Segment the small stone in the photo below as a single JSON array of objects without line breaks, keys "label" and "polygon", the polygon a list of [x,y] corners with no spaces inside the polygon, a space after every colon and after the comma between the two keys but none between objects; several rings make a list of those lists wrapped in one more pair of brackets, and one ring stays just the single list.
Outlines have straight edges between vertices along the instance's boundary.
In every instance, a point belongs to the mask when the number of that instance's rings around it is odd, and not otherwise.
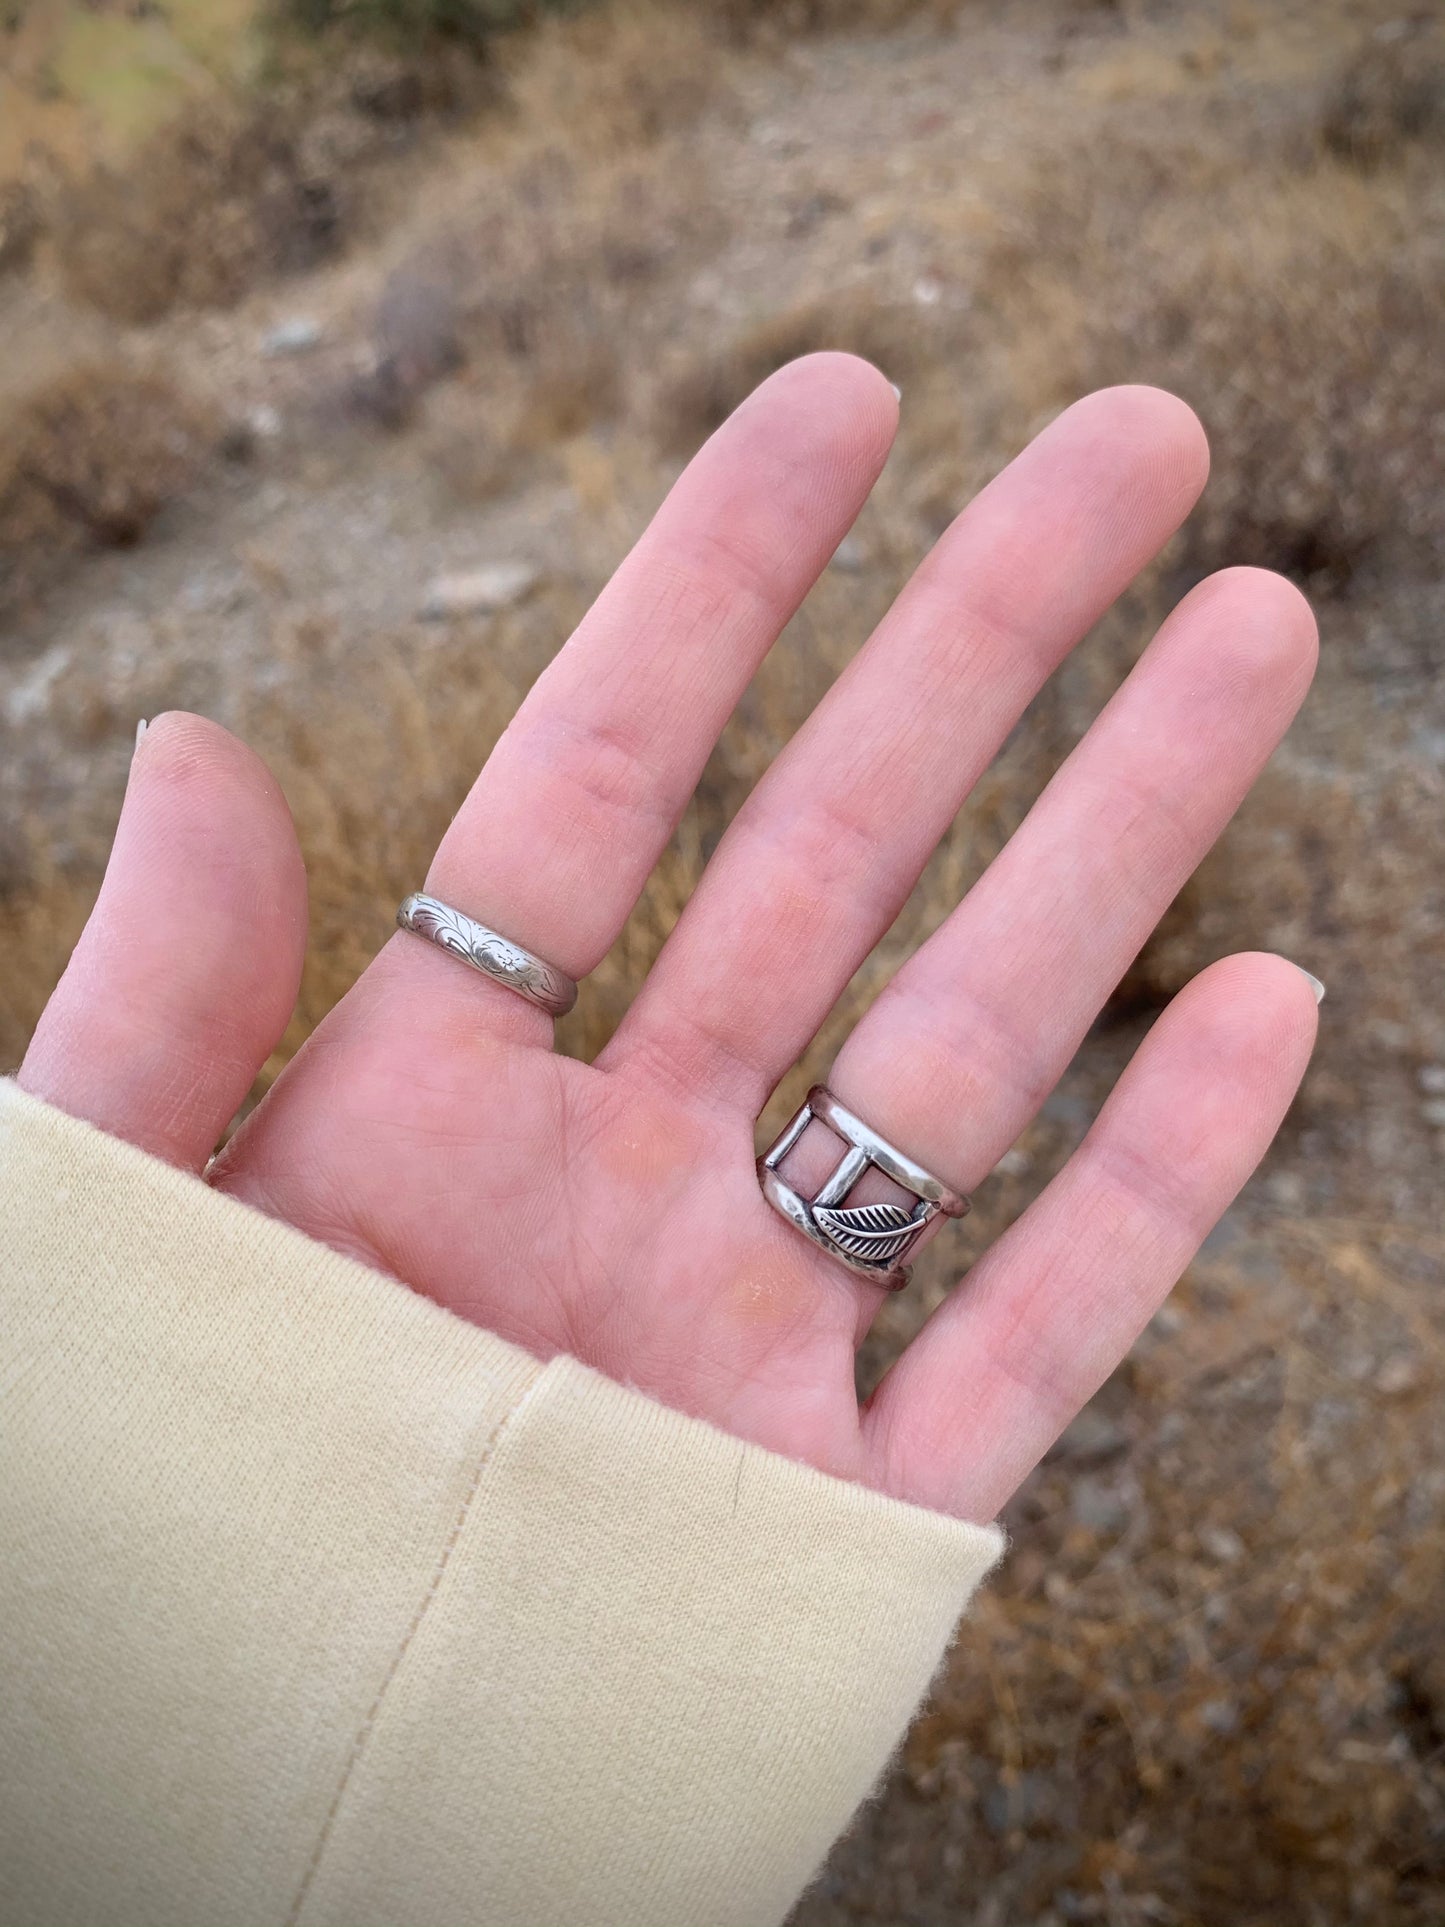
[{"label": "small stone", "polygon": [[853,574],[860,573],[865,566],[866,558],[861,546],[856,537],[848,535],[840,542],[831,559],[831,566],[844,573]]},{"label": "small stone", "polygon": [[994,1168],[996,1174],[1006,1176],[1025,1176],[1032,1169],[1032,1160],[1027,1152],[1018,1147],[1013,1147],[1002,1155]]},{"label": "small stone", "polygon": [[1128,1507],[1123,1493],[1114,1485],[1103,1479],[1085,1475],[1076,1481],[1070,1495],[1070,1511],[1074,1524],[1099,1536],[1121,1531],[1128,1519]]},{"label": "small stone", "polygon": [[1206,1527],[1200,1533],[1200,1543],[1207,1554],[1218,1563],[1234,1564],[1245,1555],[1246,1547],[1240,1535],[1228,1527]]},{"label": "small stone", "polygon": [[428,587],[420,612],[425,621],[444,621],[495,612],[520,602],[537,584],[540,574],[531,564],[517,562],[505,562],[484,566],[471,571],[437,577]]},{"label": "small stone", "polygon": [[297,315],[279,323],[270,329],[263,338],[261,350],[264,355],[272,358],[309,352],[319,345],[322,338],[322,328],[314,318]]},{"label": "small stone", "polygon": [[1272,1202],[1287,1210],[1297,1210],[1303,1205],[1305,1198],[1305,1183],[1301,1174],[1289,1170],[1273,1173],[1264,1184]]},{"label": "small stone", "polygon": [[1124,1453],[1129,1446],[1129,1436],[1122,1427],[1104,1411],[1090,1405],[1083,1408],[1065,1430],[1048,1454],[1050,1460],[1081,1467],[1098,1466]]},{"label": "small stone", "polygon": [[1414,1390],[1419,1383],[1420,1375],[1417,1362],[1407,1354],[1398,1354],[1383,1362],[1374,1379],[1375,1389],[1382,1395],[1388,1397],[1402,1396]]},{"label": "small stone", "polygon": [[1013,1778],[1000,1779],[987,1789],[982,1802],[982,1815],[986,1828],[997,1837],[1027,1826],[1048,1814],[1055,1802],[1054,1788],[1047,1777],[1040,1774],[1025,1773]]},{"label": "small stone", "polygon": [[1421,1067],[1418,1073],[1418,1080],[1421,1090],[1428,1095],[1445,1095],[1445,1064],[1429,1064]]},{"label": "small stone", "polygon": [[1215,1699],[1205,1702],[1199,1709],[1200,1720],[1209,1730],[1222,1736],[1227,1736],[1235,1732],[1239,1723],[1239,1709],[1235,1703],[1226,1699]]},{"label": "small stone", "polygon": [[1427,1099],[1421,1106],[1422,1114],[1426,1122],[1438,1128],[1445,1128],[1445,1097]]}]

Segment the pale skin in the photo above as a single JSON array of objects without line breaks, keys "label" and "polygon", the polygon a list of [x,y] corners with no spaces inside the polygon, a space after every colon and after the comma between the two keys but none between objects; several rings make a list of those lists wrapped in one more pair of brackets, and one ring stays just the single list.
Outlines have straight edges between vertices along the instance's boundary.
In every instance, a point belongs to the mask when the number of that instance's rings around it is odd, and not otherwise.
[{"label": "pale skin", "polygon": [[[177,713],[158,718],[140,742],[104,887],[19,1072],[25,1088],[381,1270],[544,1357],[563,1351],[743,1438],[911,1502],[989,1520],[1125,1353],[1267,1148],[1305,1071],[1318,1017],[1312,981],[1282,957],[1246,953],[1210,966],[1165,1010],[1067,1165],[941,1307],[860,1410],[852,1362],[881,1295],[815,1250],[763,1203],[754,1172],[754,1119],[899,909],[926,859],[1037,688],[1189,513],[1208,472],[1204,433],[1182,401],[1148,388],[1088,396],[1058,419],[961,514],[740,813],[617,1035],[593,1066],[558,1056],[547,1016],[411,935],[396,934],[208,1169],[211,1153],[285,1026],[297,992],[306,928],[306,881],[285,799],[258,758],[216,725]],[[819,354],[765,382],[702,451],[501,739],[443,840],[424,885],[581,979],[603,958],[644,885],[738,696],[862,506],[894,439],[898,403],[884,376],[854,357]],[[845,1104],[958,1189],[975,1190],[1046,1098],[1122,972],[1247,792],[1308,689],[1317,645],[1309,607],[1279,576],[1240,568],[1211,577],[1180,604],[995,864],[861,1019],[827,1078]],[[805,1187],[832,1158],[812,1139],[789,1170]]]}]

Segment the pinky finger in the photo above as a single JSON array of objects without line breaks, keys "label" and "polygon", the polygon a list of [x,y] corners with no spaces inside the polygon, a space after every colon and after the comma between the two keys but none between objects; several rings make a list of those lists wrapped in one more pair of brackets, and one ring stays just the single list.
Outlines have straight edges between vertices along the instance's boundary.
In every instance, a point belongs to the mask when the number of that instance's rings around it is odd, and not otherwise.
[{"label": "pinky finger", "polygon": [[879,1385],[864,1417],[877,1483],[909,1501],[977,1520],[991,1519],[1123,1357],[1266,1151],[1301,1081],[1318,1024],[1314,980],[1278,956],[1247,954],[1228,958],[1202,973],[1170,1006],[1141,1047],[1076,1153],[1034,1203],[973,1269],[963,1288],[944,1304]]}]

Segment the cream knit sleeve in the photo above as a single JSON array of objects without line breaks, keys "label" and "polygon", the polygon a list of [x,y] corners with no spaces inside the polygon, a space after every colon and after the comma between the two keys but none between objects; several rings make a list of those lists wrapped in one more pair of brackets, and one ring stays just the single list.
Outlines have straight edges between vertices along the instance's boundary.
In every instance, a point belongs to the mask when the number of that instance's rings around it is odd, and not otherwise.
[{"label": "cream knit sleeve", "polygon": [[546,1365],[403,1288],[4,1085],[0,1095],[0,1915],[5,1927],[602,1927],[710,1927],[779,1921],[877,1776],[924,1692],[971,1591],[1000,1552],[1000,1535],[905,1506],[745,1445],[560,1357]]}]

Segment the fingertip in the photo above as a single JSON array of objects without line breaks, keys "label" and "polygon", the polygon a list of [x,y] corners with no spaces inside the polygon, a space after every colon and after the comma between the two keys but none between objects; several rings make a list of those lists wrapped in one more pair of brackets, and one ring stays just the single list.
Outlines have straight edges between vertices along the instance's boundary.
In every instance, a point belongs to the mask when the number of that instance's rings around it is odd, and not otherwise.
[{"label": "fingertip", "polygon": [[1268,719],[1277,738],[1306,698],[1318,662],[1318,635],[1312,608],[1298,589],[1279,574],[1255,567],[1232,567],[1215,572],[1196,585],[1171,614],[1149,654],[1171,673],[1185,675],[1198,718],[1216,714],[1223,703],[1232,714],[1249,716],[1257,727]]},{"label": "fingertip", "polygon": [[901,392],[870,359],[847,350],[822,349],[799,356],[785,363],[760,386],[766,387],[772,384],[788,385],[799,383],[825,390],[834,389],[855,398],[869,396],[895,409]]},{"label": "fingertip", "polygon": [[871,361],[845,350],[819,350],[787,362],[755,389],[749,403],[765,399],[768,406],[800,408],[812,423],[854,436],[870,449],[887,449],[896,435],[900,409],[900,391]]},{"label": "fingertip", "polygon": [[1199,1055],[1236,1062],[1244,1075],[1274,1088],[1282,1077],[1292,1086],[1302,1077],[1316,1040],[1319,1018],[1318,980],[1287,958],[1269,951],[1237,952],[1210,965],[1190,982],[1170,1006],[1169,1016],[1187,1024]]},{"label": "fingertip", "polygon": [[169,712],[152,720],[137,742],[121,820],[96,906],[26,1055],[20,1082],[34,1094],[172,1161],[198,1167],[209,1154],[286,1026],[298,992],[306,938],[306,881],[294,827],[278,784],[260,758],[218,725],[185,712]]},{"label": "fingertip", "polygon": [[1318,657],[1319,639],[1318,625],[1312,604],[1297,585],[1277,571],[1250,565],[1233,565],[1214,572],[1191,593],[1195,596],[1222,597],[1243,616],[1252,638],[1298,669],[1307,681],[1313,674]]},{"label": "fingertip", "polygon": [[154,720],[146,734],[142,775],[153,796],[144,797],[145,811],[167,816],[173,833],[155,844],[158,857],[170,863],[182,858],[204,868],[219,887],[217,905],[250,939],[238,963],[250,962],[261,1007],[255,1012],[258,1027],[284,1027],[298,992],[307,934],[307,877],[293,818],[281,786],[265,760],[247,744],[210,718],[173,710]]},{"label": "fingertip", "polygon": [[1202,494],[1210,473],[1211,455],[1207,434],[1195,409],[1173,392],[1147,384],[1120,384],[1093,391],[1076,402],[1059,419],[1091,430],[1107,441],[1111,449],[1131,453],[1145,465],[1159,487],[1170,497],[1190,505]]},{"label": "fingertip", "polygon": [[138,734],[131,768],[144,765],[148,778],[177,785],[195,785],[198,794],[212,793],[214,804],[221,807],[233,792],[243,793],[251,803],[266,805],[268,824],[286,828],[294,839],[294,825],[281,788],[265,759],[220,724],[192,711],[166,711],[149,720]]}]

